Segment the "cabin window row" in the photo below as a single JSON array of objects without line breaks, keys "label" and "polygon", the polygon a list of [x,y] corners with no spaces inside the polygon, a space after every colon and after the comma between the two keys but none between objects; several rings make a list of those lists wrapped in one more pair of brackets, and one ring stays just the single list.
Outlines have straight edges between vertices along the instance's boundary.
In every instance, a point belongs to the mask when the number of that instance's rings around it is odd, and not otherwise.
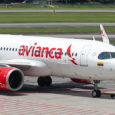
[{"label": "cabin window row", "polygon": [[[9,51],[18,51],[18,49],[19,48],[11,48],[5,47],[1,47],[0,50]],[[70,55],[70,53],[67,55],[76,56],[77,56],[77,53],[71,53]],[[65,55],[66,57],[67,53],[68,52],[62,52],[61,55]],[[58,52],[53,52],[52,50],[51,54],[55,54]],[[41,53],[46,53],[46,51],[41,51]],[[48,51],[48,55],[50,52],[51,51]],[[20,49],[19,49],[20,52],[22,50]],[[30,49],[29,52],[31,52]],[[31,51],[34,52],[34,50]],[[61,52],[58,53],[59,55],[60,53]],[[25,49],[24,52],[26,51]],[[40,54],[40,51],[39,52]]]},{"label": "cabin window row", "polygon": [[[42,51],[38,50],[40,51],[34,50],[36,51],[32,50],[29,50],[29,52],[37,52],[41,53],[39,52],[43,53],[47,53],[47,51]],[[71,53],[70,55],[70,53],[67,55],[75,56],[73,55],[77,56],[77,53]],[[65,55],[66,57],[67,53],[68,52],[62,52],[61,55]],[[56,54],[57,52],[53,52],[52,50],[51,54]],[[48,54],[50,54],[50,51],[48,51]],[[58,52],[58,53],[60,56],[60,52]],[[18,50],[21,51],[21,49]],[[24,52],[26,51],[25,49]]]},{"label": "cabin window row", "polygon": [[11,48],[5,47],[1,47],[0,50],[9,51],[18,51],[18,49],[16,48]]}]

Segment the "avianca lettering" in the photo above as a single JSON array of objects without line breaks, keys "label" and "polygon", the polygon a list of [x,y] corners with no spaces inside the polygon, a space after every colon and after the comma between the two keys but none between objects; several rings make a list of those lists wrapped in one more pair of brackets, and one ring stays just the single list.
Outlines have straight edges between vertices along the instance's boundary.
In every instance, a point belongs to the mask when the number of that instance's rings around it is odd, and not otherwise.
[{"label": "avianca lettering", "polygon": [[28,56],[31,55],[33,57],[44,57],[44,55],[47,59],[48,57],[54,59],[54,58],[57,59],[61,59],[62,49],[63,48],[51,48],[51,49],[48,47],[42,47],[37,45],[37,41],[36,44],[35,42],[33,46],[29,46],[21,45],[20,48],[19,52],[17,53],[21,56],[26,56],[24,55]]}]

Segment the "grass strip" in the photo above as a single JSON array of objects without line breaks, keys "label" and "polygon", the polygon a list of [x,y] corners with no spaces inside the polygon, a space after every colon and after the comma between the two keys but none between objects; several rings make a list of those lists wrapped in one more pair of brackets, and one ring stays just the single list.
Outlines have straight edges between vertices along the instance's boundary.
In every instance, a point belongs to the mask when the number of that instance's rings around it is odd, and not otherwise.
[{"label": "grass strip", "polygon": [[56,9],[57,8],[61,8],[65,9],[63,8],[68,9],[115,9],[115,3],[111,4],[103,4],[94,2],[92,3],[83,3],[79,4],[81,3],[75,4],[62,4],[54,5]]},{"label": "grass strip", "polygon": [[57,13],[49,12],[17,12],[19,13],[15,12],[8,12],[4,13],[0,13],[0,23],[29,23],[50,22],[69,22],[67,23],[72,22],[115,22],[115,13],[110,13],[110,12],[108,13],[104,12],[106,13],[98,12],[93,13],[91,12],[63,12],[58,13],[56,12]]},{"label": "grass strip", "polygon": [[115,42],[113,41],[110,42],[111,44],[115,44]]},{"label": "grass strip", "polygon": [[[78,28],[66,27],[61,28],[57,27],[59,28],[0,28],[0,34],[32,34],[47,33],[79,33],[77,34],[83,33],[87,33],[85,34],[90,33],[100,33],[100,28],[92,27],[82,27]],[[105,32],[110,33],[115,33],[115,28],[112,28],[108,27],[104,29],[107,31]]]}]

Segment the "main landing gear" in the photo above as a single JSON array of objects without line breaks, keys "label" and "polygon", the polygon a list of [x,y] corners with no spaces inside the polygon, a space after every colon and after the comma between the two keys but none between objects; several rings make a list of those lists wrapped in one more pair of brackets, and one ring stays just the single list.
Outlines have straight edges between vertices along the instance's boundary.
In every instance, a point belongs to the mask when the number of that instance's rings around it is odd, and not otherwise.
[{"label": "main landing gear", "polygon": [[92,97],[101,97],[101,92],[102,91],[98,90],[98,84],[101,82],[98,80],[94,80],[94,90],[92,92]]},{"label": "main landing gear", "polygon": [[51,86],[52,82],[52,80],[50,76],[45,76],[47,77],[38,77],[38,78],[37,82],[40,87],[49,86]]}]

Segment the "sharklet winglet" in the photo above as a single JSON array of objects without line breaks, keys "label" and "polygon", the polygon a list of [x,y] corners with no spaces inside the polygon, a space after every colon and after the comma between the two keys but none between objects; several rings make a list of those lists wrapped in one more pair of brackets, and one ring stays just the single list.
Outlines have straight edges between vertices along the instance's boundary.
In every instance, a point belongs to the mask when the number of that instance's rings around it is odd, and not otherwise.
[{"label": "sharklet winglet", "polygon": [[106,33],[102,24],[100,24],[101,34],[103,42],[108,43],[106,44],[110,44],[109,38],[108,37]]},{"label": "sharklet winglet", "polygon": [[95,42],[95,37],[93,35],[93,39]]}]

